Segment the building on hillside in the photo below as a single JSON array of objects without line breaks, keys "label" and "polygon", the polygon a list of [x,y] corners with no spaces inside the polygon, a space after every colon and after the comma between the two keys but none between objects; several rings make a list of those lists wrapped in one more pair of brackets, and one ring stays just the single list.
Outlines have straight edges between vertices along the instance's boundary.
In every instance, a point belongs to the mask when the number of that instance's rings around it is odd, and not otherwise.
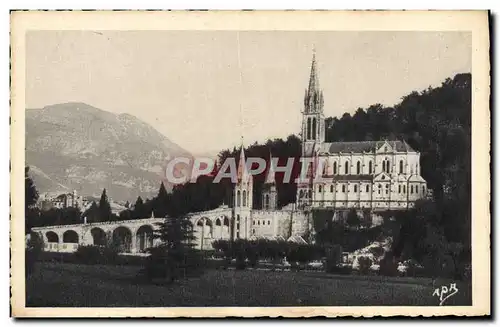
[{"label": "building on hillside", "polygon": [[41,196],[37,203],[38,207],[42,210],[49,210],[52,208],[56,208],[61,209],[73,207],[82,210],[86,208],[91,202],[86,198],[80,195],[78,195],[76,189],[72,192],[68,193],[63,193],[56,196]]},{"label": "building on hillside", "polygon": [[391,210],[404,210],[412,207],[418,199],[425,198],[428,192],[426,182],[420,174],[420,153],[411,148],[405,141],[395,141],[329,142],[325,141],[325,121],[323,109],[324,101],[318,77],[315,55],[313,55],[309,84],[305,93],[301,135],[302,145],[302,156],[311,158],[312,163],[305,181],[297,186],[297,207],[305,209],[328,209],[336,211],[337,219],[345,218],[348,210],[355,209],[359,214],[367,219],[377,218],[377,212]]}]

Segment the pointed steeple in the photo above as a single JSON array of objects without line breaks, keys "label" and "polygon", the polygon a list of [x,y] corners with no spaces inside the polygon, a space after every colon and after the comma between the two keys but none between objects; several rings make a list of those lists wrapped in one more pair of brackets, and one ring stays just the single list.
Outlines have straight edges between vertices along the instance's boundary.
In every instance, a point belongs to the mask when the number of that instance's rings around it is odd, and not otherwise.
[{"label": "pointed steeple", "polygon": [[313,50],[313,54],[311,66],[310,76],[308,89],[309,93],[311,90],[319,90],[319,82],[317,73],[316,60],[316,52],[314,48]]},{"label": "pointed steeple", "polygon": [[244,149],[242,144],[240,148],[240,157],[239,159],[237,172],[238,182],[242,182],[241,181],[245,182],[247,181],[248,173],[246,166],[245,159]]},{"label": "pointed steeple", "polygon": [[310,77],[308,87],[305,91],[304,102],[304,108],[305,113],[323,112],[323,93],[320,88],[319,79],[317,69],[316,56],[316,52],[313,48],[313,54],[311,66]]},{"label": "pointed steeple", "polygon": [[265,183],[265,184],[272,185],[270,184],[275,184],[275,174],[272,162],[272,155],[270,151],[269,156],[269,168],[266,176]]}]

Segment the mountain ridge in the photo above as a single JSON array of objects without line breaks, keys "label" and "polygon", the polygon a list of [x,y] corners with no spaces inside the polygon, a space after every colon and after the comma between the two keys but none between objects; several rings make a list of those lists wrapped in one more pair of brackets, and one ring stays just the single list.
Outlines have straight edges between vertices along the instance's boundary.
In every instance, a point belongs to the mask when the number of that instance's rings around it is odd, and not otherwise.
[{"label": "mountain ridge", "polygon": [[[147,123],[128,113],[115,114],[80,102],[69,102],[26,110],[26,164],[34,167],[31,172],[40,193],[75,190],[84,195],[99,195],[104,187],[113,199],[121,201],[134,201],[137,196],[150,197],[156,193],[163,179],[165,164],[173,156],[192,156],[189,152],[170,140]],[[166,183],[167,188],[171,187]]]}]

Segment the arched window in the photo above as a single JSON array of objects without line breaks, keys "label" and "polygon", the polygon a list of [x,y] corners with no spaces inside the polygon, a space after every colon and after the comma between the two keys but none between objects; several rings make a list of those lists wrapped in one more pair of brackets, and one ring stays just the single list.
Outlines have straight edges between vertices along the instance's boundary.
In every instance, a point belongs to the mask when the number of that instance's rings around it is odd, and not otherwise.
[{"label": "arched window", "polygon": [[270,225],[271,221],[269,219],[268,221],[268,225]]},{"label": "arched window", "polygon": [[386,170],[385,163],[386,165],[385,159],[382,163],[382,171],[385,172]]},{"label": "arched window", "polygon": [[270,204],[269,198],[269,194],[266,194],[265,199],[265,208],[269,208],[269,202]]},{"label": "arched window", "polygon": [[260,227],[260,220],[258,220],[257,223]]},{"label": "arched window", "polygon": [[347,175],[349,174],[349,162],[347,161],[346,160],[345,165],[344,171],[345,170],[344,174]]},{"label": "arched window", "polygon": [[386,173],[390,173],[390,163],[388,159],[386,159],[386,163],[385,165],[386,171],[385,169]]},{"label": "arched window", "polygon": [[360,161],[357,162],[357,167],[356,169],[358,176],[361,172],[361,165]]},{"label": "arched window", "polygon": [[337,162],[334,162],[333,167],[333,174],[336,175],[337,173]]},{"label": "arched window", "polygon": [[406,191],[406,185],[403,185],[403,192],[405,195]]},{"label": "arched window", "polygon": [[410,187],[410,194],[413,194],[414,189],[412,184]]},{"label": "arched window", "polygon": [[215,222],[216,226],[221,226],[221,221],[218,217],[216,220],[216,224]]},{"label": "arched window", "polygon": [[247,203],[247,194],[246,190],[243,190],[243,202],[242,200],[243,204],[243,207],[246,207]]},{"label": "arched window", "polygon": [[330,192],[332,192],[333,194],[334,190],[334,186],[332,185],[330,185]]},{"label": "arched window", "polygon": [[425,187],[426,186],[422,185],[422,194],[425,194]]},{"label": "arched window", "polygon": [[318,189],[319,193],[323,192],[322,191],[322,186],[320,185],[319,184]]},{"label": "arched window", "polygon": [[237,192],[237,207],[241,206],[241,193],[239,189]]},{"label": "arched window", "polygon": [[381,194],[381,189],[382,187],[380,183],[378,186],[378,194]]},{"label": "arched window", "polygon": [[312,125],[312,139],[315,140],[316,140],[316,131],[317,125],[316,127],[317,123],[316,118],[313,118]]},{"label": "arched window", "polygon": [[368,184],[366,186],[366,192],[369,192],[370,190],[370,188]]},{"label": "arched window", "polygon": [[372,161],[369,161],[369,174],[372,174],[373,172],[373,166]]},{"label": "arched window", "polygon": [[400,160],[399,165],[399,174],[403,174],[403,160]]},{"label": "arched window", "polygon": [[386,184],[386,194],[390,193],[389,192],[389,184]]},{"label": "arched window", "polygon": [[306,131],[308,141],[310,138],[311,140],[311,118],[308,118],[307,120],[307,124]]},{"label": "arched window", "polygon": [[345,193],[346,191],[345,185],[342,185],[342,192]]},{"label": "arched window", "polygon": [[401,193],[401,185],[398,185],[398,193]]},{"label": "arched window", "polygon": [[354,191],[356,194],[357,190],[357,185],[354,185]]}]

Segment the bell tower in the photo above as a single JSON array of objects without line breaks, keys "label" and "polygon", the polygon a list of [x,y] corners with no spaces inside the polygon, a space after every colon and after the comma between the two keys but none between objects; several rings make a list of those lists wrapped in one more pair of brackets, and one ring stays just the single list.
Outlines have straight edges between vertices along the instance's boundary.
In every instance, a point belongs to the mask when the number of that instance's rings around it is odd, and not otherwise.
[{"label": "bell tower", "polygon": [[302,125],[302,134],[303,154],[304,156],[307,148],[311,149],[315,147],[314,145],[320,144],[325,141],[325,128],[323,108],[324,104],[323,92],[320,88],[319,79],[317,69],[316,54],[314,50],[313,54],[310,75],[308,87],[305,91],[304,100],[304,107],[302,112],[303,116]]},{"label": "bell tower", "polygon": [[297,185],[297,204],[300,206],[310,204],[314,197],[313,192],[312,178],[315,174],[317,158],[321,146],[325,141],[325,120],[323,110],[324,102],[323,93],[320,86],[316,58],[316,53],[313,49],[313,55],[308,86],[305,91],[301,133],[302,158],[314,158],[312,164],[310,164],[307,170],[307,181],[304,181]]},{"label": "bell tower", "polygon": [[244,150],[243,145],[241,145],[239,163],[238,161],[237,180],[233,193],[233,213],[234,217],[233,232],[233,239],[248,238],[249,236],[249,228],[250,224],[253,199],[253,176],[248,172],[248,168],[246,165]]}]

